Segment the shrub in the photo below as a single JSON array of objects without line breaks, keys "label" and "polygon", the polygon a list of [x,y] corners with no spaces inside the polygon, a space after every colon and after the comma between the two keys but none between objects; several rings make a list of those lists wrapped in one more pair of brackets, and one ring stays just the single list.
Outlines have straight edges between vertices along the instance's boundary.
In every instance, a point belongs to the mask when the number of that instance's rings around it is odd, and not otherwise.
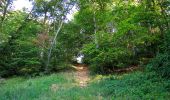
[{"label": "shrub", "polygon": [[148,65],[149,72],[150,71],[156,71],[159,76],[167,78],[170,78],[170,73],[169,75],[170,71],[170,45],[169,47],[170,41],[170,35],[169,33],[170,31],[166,33],[164,38],[164,42],[160,46],[161,50],[160,48],[160,53],[158,53],[156,57],[153,59],[152,60]]}]

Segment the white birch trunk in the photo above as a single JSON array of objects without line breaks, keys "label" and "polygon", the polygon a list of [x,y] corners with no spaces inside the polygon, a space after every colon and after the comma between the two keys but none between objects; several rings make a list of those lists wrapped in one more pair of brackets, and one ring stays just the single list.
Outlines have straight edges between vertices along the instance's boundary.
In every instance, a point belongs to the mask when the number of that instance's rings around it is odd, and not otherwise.
[{"label": "white birch trunk", "polygon": [[58,28],[54,38],[53,39],[52,44],[51,42],[50,48],[48,53],[47,64],[46,62],[46,67],[45,71],[48,72],[48,69],[50,61],[52,50],[56,41],[56,39],[58,35],[58,34],[60,31],[63,25],[63,21],[62,20]]}]

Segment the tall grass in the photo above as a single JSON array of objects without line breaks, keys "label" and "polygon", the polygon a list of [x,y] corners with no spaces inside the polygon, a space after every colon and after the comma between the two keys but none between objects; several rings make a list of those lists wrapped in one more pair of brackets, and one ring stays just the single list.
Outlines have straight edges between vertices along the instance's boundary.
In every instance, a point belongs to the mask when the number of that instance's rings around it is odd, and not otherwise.
[{"label": "tall grass", "polygon": [[[14,78],[6,80],[5,83],[0,85],[0,100],[143,100],[147,99],[154,100],[168,100],[170,97],[170,81],[155,77],[154,73],[136,72],[128,74],[119,75],[101,76],[103,75],[94,76],[90,82],[87,87],[82,88],[75,82],[73,73],[64,72],[66,73],[51,74],[53,75],[34,78],[30,79],[18,78]],[[54,84],[56,84],[57,88],[56,92],[52,90],[51,87]]]}]

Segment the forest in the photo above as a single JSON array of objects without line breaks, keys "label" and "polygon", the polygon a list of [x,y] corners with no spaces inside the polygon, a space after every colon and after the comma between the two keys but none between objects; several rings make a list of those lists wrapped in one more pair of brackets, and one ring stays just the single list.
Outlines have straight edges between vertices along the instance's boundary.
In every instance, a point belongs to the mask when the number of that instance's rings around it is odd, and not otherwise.
[{"label": "forest", "polygon": [[32,7],[19,10],[14,10],[14,2],[18,1],[20,0],[0,0],[0,100],[169,100],[170,96],[170,0],[23,0],[31,3]]}]

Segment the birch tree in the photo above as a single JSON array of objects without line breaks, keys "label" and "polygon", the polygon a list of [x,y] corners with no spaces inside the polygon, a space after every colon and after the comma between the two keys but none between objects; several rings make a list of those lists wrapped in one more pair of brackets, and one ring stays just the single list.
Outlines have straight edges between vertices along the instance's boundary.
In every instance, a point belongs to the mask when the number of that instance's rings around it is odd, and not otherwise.
[{"label": "birch tree", "polygon": [[[35,14],[35,15],[39,16],[37,15],[43,15],[44,17],[43,24],[47,26],[44,28],[50,28],[48,29],[44,29],[46,30],[45,33],[49,35],[49,31],[52,31],[53,33],[53,34],[49,40],[49,46],[47,46],[47,53],[46,53],[47,55],[45,67],[45,71],[48,72],[49,68],[48,70],[49,65],[52,52],[52,50],[55,46],[56,45],[57,45],[56,41],[59,33],[60,33],[60,29],[61,30],[63,25],[66,20],[66,16],[69,12],[74,6],[75,2],[75,0],[47,0],[49,1],[45,0],[37,0],[36,3],[37,3],[37,7]],[[44,52],[43,50],[42,52]]]}]

